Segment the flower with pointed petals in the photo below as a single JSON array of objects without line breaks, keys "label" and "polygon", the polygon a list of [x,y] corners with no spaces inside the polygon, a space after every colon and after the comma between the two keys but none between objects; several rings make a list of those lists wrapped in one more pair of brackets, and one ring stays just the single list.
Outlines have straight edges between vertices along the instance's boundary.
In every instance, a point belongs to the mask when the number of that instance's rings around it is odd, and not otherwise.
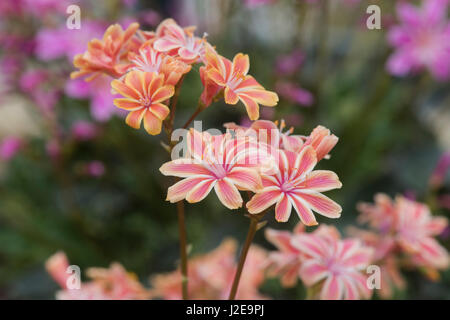
[{"label": "flower with pointed petals", "polygon": [[155,50],[150,42],[146,42],[141,47],[138,54],[130,51],[128,58],[131,63],[129,70],[137,70],[145,72],[153,72],[164,75],[165,84],[173,85],[174,86],[178,83],[182,76],[191,70],[191,66],[179,60],[162,53]]},{"label": "flower with pointed petals", "polygon": [[168,189],[167,200],[173,203],[185,199],[192,204],[204,199],[210,192],[214,188],[216,194],[223,205],[230,209],[236,209],[242,206],[242,198],[238,190],[245,190],[254,192],[261,187],[260,170],[263,165],[271,162],[270,154],[266,153],[255,140],[248,137],[232,138],[230,134],[226,134],[218,136],[211,136],[191,129],[186,137],[191,156],[174,160],[164,164],[159,170],[165,175],[185,178]]},{"label": "flower with pointed petals", "polygon": [[335,173],[331,171],[321,170],[312,171],[317,162],[316,154],[314,150],[311,146],[307,146],[298,154],[285,150],[281,150],[278,162],[278,172],[274,175],[268,175],[262,174],[262,178],[263,188],[258,191],[247,204],[248,211],[252,214],[256,214],[261,212],[275,204],[275,217],[278,222],[286,222],[289,218],[293,207],[304,224],[308,226],[316,225],[317,222],[312,211],[313,210],[324,216],[331,218],[339,218],[342,209],[338,204],[319,192],[340,188],[342,185]]},{"label": "flower with pointed petals", "polygon": [[227,104],[234,105],[240,100],[245,106],[250,119],[256,121],[259,117],[259,104],[266,106],[272,107],[276,105],[278,101],[277,93],[265,90],[252,76],[246,74],[249,72],[249,56],[241,53],[237,54],[232,61],[217,54],[213,49],[208,47],[205,55],[207,76],[219,86],[224,89],[224,99]]},{"label": "flower with pointed petals", "polygon": [[405,251],[413,254],[416,261],[420,262],[421,265],[427,266],[438,269],[446,269],[449,264],[449,258],[447,250],[438,243],[433,237],[440,234],[447,226],[448,222],[446,218],[442,217],[432,217],[430,211],[426,205],[409,200],[403,197],[397,197],[397,209],[396,238],[400,245]]},{"label": "flower with pointed petals", "polygon": [[160,25],[156,33],[157,37],[154,43],[154,48],[158,51],[163,52],[176,57],[186,63],[195,63],[201,59],[204,54],[205,46],[205,39],[199,38],[194,36],[193,31],[196,29],[191,27],[182,29],[173,19],[165,19]]},{"label": "flower with pointed petals", "polygon": [[338,138],[333,134],[331,134],[330,130],[322,126],[317,126],[311,133],[309,137],[306,138],[304,145],[305,147],[311,145],[314,149],[316,151],[317,161],[319,161],[324,158],[327,158],[328,154],[334,147],[338,143]]},{"label": "flower with pointed petals", "polygon": [[301,263],[300,251],[290,243],[295,235],[303,233],[303,224],[298,224],[293,232],[277,230],[268,228],[265,232],[266,239],[274,245],[278,250],[270,252],[266,263],[268,270],[270,276],[280,276],[281,284],[285,287],[293,287],[297,282],[298,274]]},{"label": "flower with pointed petals", "polygon": [[423,0],[420,8],[410,3],[403,1],[397,3],[397,12],[399,24],[391,28],[388,33],[388,41],[395,48],[395,52],[390,56],[387,62],[387,68],[390,73],[397,76],[403,76],[428,68],[436,80],[447,80],[450,76],[450,23],[448,16],[449,0]]},{"label": "flower with pointed petals", "polygon": [[74,66],[81,70],[73,72],[72,71],[71,78],[77,78],[83,76],[89,76],[87,80],[94,78],[100,73],[105,73],[114,77],[120,77],[128,67],[128,62],[124,62],[128,54],[129,50],[130,40],[139,28],[139,24],[133,23],[124,31],[119,24],[111,25],[106,31],[102,40],[96,39],[91,40],[88,45],[88,49],[85,53],[76,55],[74,59]]},{"label": "flower with pointed petals", "polygon": [[138,71],[131,71],[125,75],[124,80],[113,80],[111,85],[114,90],[126,98],[114,99],[114,104],[118,107],[130,112],[126,118],[126,123],[135,129],[139,129],[143,120],[144,127],[147,132],[152,135],[156,135],[161,132],[162,122],[168,115],[170,111],[168,107],[162,103],[174,95],[174,87],[170,85],[164,85],[164,75],[159,75],[153,73]]},{"label": "flower with pointed petals", "polygon": [[303,234],[295,237],[292,241],[292,245],[308,257],[303,262],[300,269],[299,274],[306,286],[310,287],[315,285],[320,286],[319,298],[325,300],[338,300],[342,299],[355,300],[362,298],[366,299],[370,298],[372,291],[366,286],[366,278],[362,272],[371,262],[373,252],[371,248],[365,246],[357,239],[346,239],[342,240],[323,237],[315,234]]}]

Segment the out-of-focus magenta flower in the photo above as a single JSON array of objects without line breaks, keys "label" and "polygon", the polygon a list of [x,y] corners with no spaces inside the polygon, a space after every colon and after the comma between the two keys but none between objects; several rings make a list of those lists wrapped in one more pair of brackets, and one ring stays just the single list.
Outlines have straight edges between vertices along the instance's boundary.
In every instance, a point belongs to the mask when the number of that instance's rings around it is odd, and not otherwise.
[{"label": "out-of-focus magenta flower", "polygon": [[273,4],[279,0],[244,0],[244,3],[246,7],[251,8],[259,7],[260,6]]},{"label": "out-of-focus magenta flower", "polygon": [[314,98],[312,94],[308,91],[290,82],[280,82],[276,84],[276,90],[280,95],[283,98],[291,102],[304,106],[311,106],[314,102]]},{"label": "out-of-focus magenta flower", "polygon": [[59,157],[61,153],[61,149],[60,145],[56,139],[50,139],[46,144],[46,149],[47,155],[53,160],[51,161],[56,161]]},{"label": "out-of-focus magenta flower", "polygon": [[437,165],[434,170],[429,180],[429,183],[431,187],[436,188],[440,187],[443,183],[445,179],[445,177],[450,167],[450,150],[449,152],[445,152],[440,158]]},{"label": "out-of-focus magenta flower", "polygon": [[113,103],[114,99],[121,96],[117,94],[111,94],[111,90],[110,83],[112,79],[108,76],[102,75],[88,82],[81,79],[70,80],[66,83],[65,92],[68,96],[79,99],[91,99],[90,109],[92,117],[97,121],[102,122],[109,120],[114,114],[122,114],[119,109],[115,107]]},{"label": "out-of-focus magenta flower", "polygon": [[93,177],[97,177],[96,178],[103,176],[103,175],[105,172],[105,168],[104,164],[100,161],[92,161],[87,165],[86,170],[87,174]]},{"label": "out-of-focus magenta flower", "polygon": [[42,17],[43,15],[59,13],[60,14],[65,14],[66,9],[70,4],[74,4],[80,1],[78,0],[70,0],[72,1],[66,0],[22,0],[18,2],[23,2],[22,6],[23,10],[37,17]]},{"label": "out-of-focus magenta flower", "polygon": [[436,80],[447,80],[450,76],[450,22],[447,15],[449,2],[448,0],[429,0],[421,2],[423,7],[419,8],[405,1],[397,3],[397,15],[399,20],[399,24],[391,28],[388,34],[388,41],[395,48],[395,52],[391,55],[387,62],[387,68],[390,73],[397,76],[405,76],[411,73],[417,72],[427,68]]},{"label": "out-of-focus magenta flower", "polygon": [[44,28],[39,31],[36,37],[36,46],[35,53],[38,58],[44,61],[66,57],[68,59],[72,61],[76,54],[84,52],[88,42],[93,38],[98,38],[102,36],[105,29],[106,29],[106,25],[98,21],[89,21],[83,21],[82,29],[69,29],[64,25],[56,29]]},{"label": "out-of-focus magenta flower", "polygon": [[276,61],[275,71],[279,74],[282,75],[292,75],[292,74],[297,72],[303,63],[305,59],[305,56],[302,50],[298,49],[293,51],[293,52],[286,55],[279,56]]},{"label": "out-of-focus magenta flower", "polygon": [[16,154],[21,150],[23,146],[23,142],[21,138],[10,136],[12,137],[7,137],[3,139],[0,143],[0,159],[4,161],[8,161],[15,157]]},{"label": "out-of-focus magenta flower", "polygon": [[73,138],[79,141],[85,141],[93,139],[97,136],[98,132],[98,129],[96,125],[90,122],[86,121],[77,121],[72,127],[71,131],[72,133]]},{"label": "out-of-focus magenta flower", "polygon": [[48,79],[48,74],[45,70],[39,69],[33,69],[27,71],[23,74],[22,74],[20,79],[19,81],[19,85],[22,91],[29,94],[35,91],[40,85],[42,83]]}]

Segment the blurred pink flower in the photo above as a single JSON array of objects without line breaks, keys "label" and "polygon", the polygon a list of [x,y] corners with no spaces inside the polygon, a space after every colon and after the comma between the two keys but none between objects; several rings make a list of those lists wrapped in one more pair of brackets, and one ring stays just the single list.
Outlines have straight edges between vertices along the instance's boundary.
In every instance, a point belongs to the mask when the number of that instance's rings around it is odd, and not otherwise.
[{"label": "blurred pink flower", "polygon": [[18,137],[11,136],[3,139],[0,143],[0,159],[5,161],[9,161],[10,160],[21,150],[23,146],[23,142],[22,139]]},{"label": "blurred pink flower", "polygon": [[[226,299],[229,293],[237,265],[235,259],[237,248],[237,244],[235,240],[231,239],[225,239],[218,247],[209,253],[197,256],[190,259],[188,272],[189,282],[189,298],[194,300],[203,299],[213,300]],[[268,299],[258,291],[264,280],[264,273],[263,264],[266,259],[266,252],[261,248],[253,244],[250,248],[243,271],[237,294],[237,299]],[[180,270],[168,273],[156,275],[151,279],[152,287],[152,297],[170,300],[178,300],[182,299],[181,292],[182,280]]]},{"label": "blurred pink flower", "polygon": [[103,176],[103,175],[105,172],[105,167],[102,161],[90,161],[92,162],[88,163],[86,168],[87,174],[93,177],[97,178]]},{"label": "blurred pink flower", "polygon": [[244,3],[246,7],[250,8],[254,8],[265,5],[273,4],[279,0],[244,0]]},{"label": "blurred pink flower", "polygon": [[420,71],[427,68],[437,80],[447,80],[450,76],[450,22],[448,18],[448,0],[428,0],[422,2],[422,7],[419,8],[405,1],[397,3],[397,12],[399,24],[390,29],[388,35],[388,41],[395,48],[395,52],[391,55],[387,62],[387,68],[390,73],[397,76],[404,76],[408,74]]},{"label": "blurred pink flower", "polygon": [[79,141],[85,141],[93,139],[97,136],[98,132],[98,129],[96,125],[90,122],[81,120],[76,122],[72,125],[71,131],[73,138]]},{"label": "blurred pink flower", "polygon": [[42,69],[31,69],[22,74],[19,81],[19,85],[22,91],[26,93],[32,93],[44,82],[48,79],[48,74],[46,70]]},{"label": "blurred pink flower", "polygon": [[305,59],[305,56],[302,50],[297,49],[292,52],[286,55],[279,56],[276,60],[275,70],[278,74],[283,75],[291,75],[298,72]]},{"label": "blurred pink flower", "polygon": [[104,23],[97,21],[83,20],[82,27],[81,29],[68,29],[65,24],[60,26],[59,28],[41,28],[36,36],[36,46],[35,53],[38,58],[45,61],[66,57],[71,62],[76,54],[83,53],[89,41],[93,38],[101,38],[106,28]]},{"label": "blurred pink flower", "polygon": [[126,271],[119,263],[112,263],[109,268],[89,268],[86,275],[93,280],[86,282],[82,282],[79,289],[71,289],[67,287],[67,282],[72,274],[65,272],[69,266],[69,262],[66,255],[62,252],[58,252],[49,258],[46,262],[46,268],[51,277],[60,285],[63,290],[57,292],[56,297],[59,300],[137,300],[148,299],[149,295],[149,291],[144,288],[138,281],[135,275]]},{"label": "blurred pink flower", "polygon": [[79,99],[90,99],[90,109],[92,117],[97,121],[104,122],[110,119],[115,114],[124,114],[119,109],[115,107],[113,103],[114,99],[121,96],[117,94],[111,94],[111,88],[110,83],[112,79],[108,76],[102,75],[88,82],[81,79],[70,80],[66,83],[65,92],[68,96]]},{"label": "blurred pink flower", "polygon": [[314,98],[312,94],[308,91],[290,82],[278,82],[276,85],[276,90],[281,97],[291,102],[304,106],[311,106],[314,102]]},{"label": "blurred pink flower", "polygon": [[[37,17],[41,17],[48,14],[54,14],[58,13],[61,14],[65,14],[67,7],[71,4],[75,4],[80,1],[78,0],[24,0],[18,0],[23,3],[22,7],[24,11],[34,15]],[[13,1],[19,1],[15,0]]]},{"label": "blurred pink flower", "polygon": [[317,297],[310,297],[328,300],[336,300],[344,299],[348,300],[367,299],[371,297],[372,291],[366,286],[366,276],[362,273],[372,261],[373,250],[369,247],[365,246],[357,239],[350,238],[341,240],[330,237],[325,237],[314,234],[300,234],[293,238],[291,244],[301,252],[306,255],[302,262],[299,273],[300,277],[307,287],[320,286],[320,292]]},{"label": "blurred pink flower", "polygon": [[447,173],[450,168],[450,151],[448,151],[443,154],[440,158],[429,180],[429,183],[431,187],[436,188],[441,187],[445,179]]}]

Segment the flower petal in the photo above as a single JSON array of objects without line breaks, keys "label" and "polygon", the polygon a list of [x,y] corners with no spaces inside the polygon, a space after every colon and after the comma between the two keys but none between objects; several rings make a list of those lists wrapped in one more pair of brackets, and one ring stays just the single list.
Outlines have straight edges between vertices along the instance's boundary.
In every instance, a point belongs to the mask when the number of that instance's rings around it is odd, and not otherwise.
[{"label": "flower petal", "polygon": [[249,213],[254,214],[259,213],[266,209],[278,201],[283,195],[280,190],[276,187],[269,187],[264,189],[260,192],[254,195],[251,200],[247,202],[246,206]]},{"label": "flower petal", "polygon": [[231,180],[236,186],[244,190],[247,190],[255,192],[258,189],[262,187],[262,184],[260,176],[256,170],[250,168],[240,167],[236,167],[231,170],[229,174],[227,174],[227,178]]},{"label": "flower petal", "polygon": [[162,128],[162,121],[151,112],[146,112],[144,116],[144,127],[147,132],[152,135],[156,135],[160,133]]},{"label": "flower petal", "polygon": [[156,90],[153,94],[151,98],[152,103],[155,104],[166,100],[173,96],[174,92],[174,87],[170,85],[166,85],[166,86],[160,88]]},{"label": "flower petal", "polygon": [[205,180],[200,183],[187,193],[186,198],[186,200],[190,203],[194,203],[199,202],[205,198],[210,192],[211,190],[214,186],[216,181],[215,179],[207,179],[209,180]]},{"label": "flower petal", "polygon": [[208,176],[212,176],[210,171],[202,165],[196,161],[192,159],[177,159],[163,164],[160,168],[161,173],[167,176],[188,177],[202,175]]},{"label": "flower petal", "polygon": [[152,104],[149,108],[149,109],[155,116],[161,120],[163,120],[168,116],[170,112],[169,108],[165,105],[160,103],[155,103],[157,104]]},{"label": "flower petal", "polygon": [[216,193],[219,199],[227,208],[232,209],[236,209],[242,206],[243,201],[241,196],[238,190],[229,179],[225,178],[217,181],[214,187]]},{"label": "flower petal", "polygon": [[311,172],[317,163],[316,153],[315,153],[314,149],[310,146],[306,146],[298,155],[295,161],[294,168],[298,169],[297,170],[300,174],[307,173]]},{"label": "flower petal", "polygon": [[239,101],[239,97],[238,96],[233,90],[228,87],[226,87],[224,91],[224,97],[225,103],[232,105],[234,105]]},{"label": "flower petal", "polygon": [[343,209],[338,204],[327,197],[317,192],[310,192],[299,190],[301,191],[295,191],[295,195],[302,198],[312,209],[320,214],[329,218],[339,218]]},{"label": "flower petal", "polygon": [[318,224],[316,220],[314,215],[309,207],[305,202],[304,200],[294,194],[290,194],[289,196],[289,200],[290,200],[300,219],[305,225],[310,226],[316,225]]},{"label": "flower petal", "polygon": [[237,53],[233,59],[233,72],[234,74],[245,75],[248,73],[250,65],[249,60],[249,56],[245,54],[245,55],[241,53]]},{"label": "flower petal", "polygon": [[144,108],[142,108],[142,109],[130,112],[127,116],[126,119],[126,123],[130,126],[136,129],[139,129],[143,118],[146,113],[146,109]]},{"label": "flower petal", "polygon": [[115,79],[111,83],[112,88],[121,95],[128,98],[136,100],[138,100],[141,98],[139,93],[135,90],[134,89],[129,87],[125,84],[119,80]]},{"label": "flower petal", "polygon": [[338,176],[334,172],[325,170],[316,170],[309,173],[304,180],[305,188],[321,192],[339,188],[341,188],[342,184],[339,180]]},{"label": "flower petal", "polygon": [[325,278],[328,274],[328,270],[325,266],[314,259],[309,259],[305,261],[304,261],[300,269],[299,274],[302,280],[307,286],[311,286]]},{"label": "flower petal", "polygon": [[323,300],[338,300],[342,299],[343,295],[343,285],[341,280],[339,277],[331,275],[327,279],[324,284],[322,288],[320,298]]},{"label": "flower petal", "polygon": [[189,191],[190,191],[196,186],[200,183],[206,179],[203,177],[190,177],[180,181],[168,188],[168,192],[166,200],[171,201],[169,202],[174,203],[184,199]]},{"label": "flower petal", "polygon": [[127,98],[119,98],[113,100],[114,105],[119,108],[130,111],[134,111],[139,109],[143,107],[141,103],[135,100]]},{"label": "flower petal", "polygon": [[288,221],[289,218],[291,213],[292,207],[292,205],[286,195],[284,195],[277,203],[275,209],[275,217],[278,222],[284,222]]},{"label": "flower petal", "polygon": [[238,94],[240,99],[244,105],[249,116],[250,120],[257,120],[259,117],[259,106],[254,99],[244,94]]}]

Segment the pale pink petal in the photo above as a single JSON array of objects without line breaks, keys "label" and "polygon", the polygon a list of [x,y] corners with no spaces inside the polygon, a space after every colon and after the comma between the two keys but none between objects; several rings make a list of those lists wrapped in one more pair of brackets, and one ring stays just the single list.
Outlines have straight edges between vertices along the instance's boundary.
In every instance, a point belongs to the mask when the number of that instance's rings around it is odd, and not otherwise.
[{"label": "pale pink petal", "polygon": [[268,208],[278,201],[283,194],[281,192],[278,187],[269,187],[262,190],[258,193],[253,196],[251,200],[247,202],[246,206],[250,214],[254,214],[259,213]]},{"label": "pale pink petal", "polygon": [[231,180],[236,186],[244,190],[247,190],[255,192],[262,187],[262,182],[259,173],[254,169],[242,167],[235,167],[227,174],[227,178]]},{"label": "pale pink petal", "polygon": [[190,203],[194,203],[198,202],[202,200],[209,194],[211,190],[214,186],[216,180],[212,179],[208,179],[210,180],[204,180],[204,181],[200,183],[187,193],[186,198],[186,200]]},{"label": "pale pink petal", "polygon": [[339,218],[341,213],[342,209],[338,204],[327,197],[317,192],[308,192],[299,188],[295,193],[295,197],[299,197],[305,201],[310,207],[310,208],[324,216],[331,218]]},{"label": "pale pink petal", "polygon": [[299,217],[304,224],[308,226],[318,225],[314,215],[308,205],[302,199],[297,196],[293,194],[292,193],[289,197],[290,200]]},{"label": "pale pink petal", "polygon": [[311,286],[325,278],[329,274],[326,267],[317,261],[313,259],[309,259],[302,263],[299,274],[302,280],[307,286]]},{"label": "pale pink petal", "polygon": [[343,295],[343,287],[342,280],[338,277],[333,275],[328,277],[323,286],[321,292],[320,298],[323,300],[338,300],[342,299]]},{"label": "pale pink petal", "polygon": [[284,195],[277,203],[275,209],[275,217],[278,222],[284,222],[288,221],[292,209],[292,205],[286,195]]},{"label": "pale pink petal", "polygon": [[298,171],[298,172],[302,174],[311,172],[317,163],[316,153],[315,153],[314,149],[310,146],[305,146],[296,158],[294,165],[294,166]]},{"label": "pale pink petal", "polygon": [[198,175],[212,176],[212,173],[201,164],[197,161],[193,159],[177,159],[163,164],[159,170],[166,176],[175,176],[183,178]]},{"label": "pale pink petal", "polygon": [[216,185],[214,187],[216,193],[219,199],[227,208],[232,209],[236,209],[242,206],[243,201],[241,196],[238,190],[230,180],[226,178],[217,181]]},{"label": "pale pink petal", "polygon": [[304,181],[304,188],[314,190],[320,192],[326,191],[342,187],[342,183],[339,180],[338,176],[334,172],[325,170],[316,170],[309,173],[306,177]]},{"label": "pale pink petal", "polygon": [[190,177],[180,181],[168,188],[168,192],[166,200],[170,201],[172,203],[177,202],[185,198],[188,192],[192,190],[197,185],[205,180],[204,176],[199,178],[197,177]]}]

